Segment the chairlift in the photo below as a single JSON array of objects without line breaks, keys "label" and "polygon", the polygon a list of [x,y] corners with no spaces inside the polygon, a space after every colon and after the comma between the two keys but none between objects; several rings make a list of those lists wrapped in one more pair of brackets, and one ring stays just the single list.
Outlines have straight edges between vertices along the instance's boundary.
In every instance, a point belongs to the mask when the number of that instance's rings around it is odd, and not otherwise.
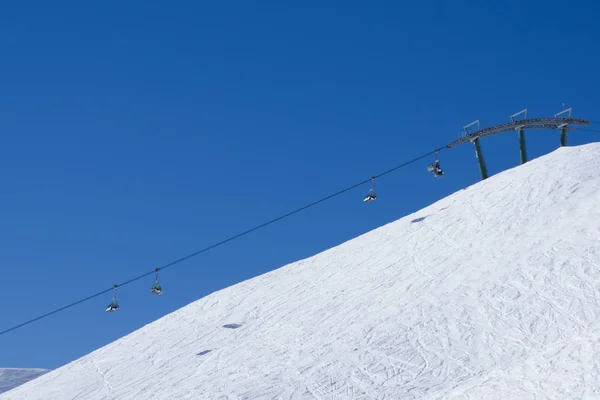
[{"label": "chairlift", "polygon": [[427,170],[432,173],[436,177],[440,177],[444,174],[442,169],[441,169],[439,160],[438,159],[438,151],[440,151],[436,149],[436,160],[427,167]]},{"label": "chairlift", "polygon": [[159,269],[160,268],[156,268],[156,278],[155,283],[151,289],[151,292],[156,295],[159,295],[159,297],[162,293],[162,289],[159,283],[158,275]]},{"label": "chairlift", "polygon": [[114,287],[114,293],[113,298],[110,304],[107,306],[106,311],[109,312],[113,312],[119,309],[119,304],[117,300],[117,289],[118,285],[115,284]]},{"label": "chairlift", "polygon": [[376,200],[377,196],[375,191],[374,190],[374,181],[375,177],[371,177],[372,185],[371,189],[369,191],[363,200],[363,202],[368,203],[372,202],[372,201]]}]

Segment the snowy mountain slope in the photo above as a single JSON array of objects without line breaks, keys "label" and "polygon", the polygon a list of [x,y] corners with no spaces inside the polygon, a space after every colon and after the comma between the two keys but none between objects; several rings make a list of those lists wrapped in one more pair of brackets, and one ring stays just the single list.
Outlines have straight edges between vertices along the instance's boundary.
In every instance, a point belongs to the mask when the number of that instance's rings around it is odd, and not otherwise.
[{"label": "snowy mountain slope", "polygon": [[2,393],[12,389],[40,376],[48,372],[47,370],[41,369],[30,369],[8,368],[0,368],[0,393]]},{"label": "snowy mountain slope", "polygon": [[207,296],[65,366],[3,395],[0,399],[318,399],[528,399],[532,398],[573,399],[600,397],[600,181],[600,143],[559,150],[460,191],[420,211],[322,253]]}]

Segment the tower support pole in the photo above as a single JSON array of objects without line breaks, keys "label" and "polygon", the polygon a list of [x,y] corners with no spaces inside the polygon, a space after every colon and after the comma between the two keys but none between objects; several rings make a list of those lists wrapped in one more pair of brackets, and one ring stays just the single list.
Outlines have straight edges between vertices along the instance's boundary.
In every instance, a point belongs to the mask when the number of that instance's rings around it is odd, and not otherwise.
[{"label": "tower support pole", "polygon": [[479,142],[479,138],[475,138],[473,141],[475,148],[476,155],[478,162],[482,181],[488,178],[488,175],[487,170],[481,149],[481,146]]},{"label": "tower support pole", "polygon": [[560,128],[561,130],[560,143],[561,147],[566,146],[567,146],[568,139],[567,134],[567,126],[565,125]]},{"label": "tower support pole", "polygon": [[522,128],[518,130],[519,137],[520,153],[520,158],[521,164],[523,164],[527,162],[527,158],[526,147],[524,129]]}]

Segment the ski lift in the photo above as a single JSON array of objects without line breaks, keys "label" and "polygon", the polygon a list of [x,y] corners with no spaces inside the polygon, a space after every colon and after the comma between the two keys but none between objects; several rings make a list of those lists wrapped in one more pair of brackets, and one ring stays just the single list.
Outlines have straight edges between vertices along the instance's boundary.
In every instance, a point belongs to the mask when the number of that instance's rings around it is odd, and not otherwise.
[{"label": "ski lift", "polygon": [[110,304],[107,306],[106,311],[109,312],[113,312],[119,309],[119,304],[117,300],[117,289],[118,285],[115,284],[114,287],[114,293],[113,298]]},{"label": "ski lift", "polygon": [[436,149],[436,160],[427,167],[427,170],[432,173],[435,177],[439,177],[443,175],[443,171],[440,166],[440,163],[438,159],[438,154],[439,150]]},{"label": "ski lift", "polygon": [[375,191],[374,190],[374,182],[375,176],[371,177],[372,185],[371,189],[369,191],[363,200],[363,202],[368,203],[369,203],[375,200],[377,196]]},{"label": "ski lift", "polygon": [[156,295],[159,295],[159,297],[162,293],[162,289],[159,283],[158,274],[159,272],[159,268],[156,268],[156,279],[155,283],[151,289],[151,292]]}]

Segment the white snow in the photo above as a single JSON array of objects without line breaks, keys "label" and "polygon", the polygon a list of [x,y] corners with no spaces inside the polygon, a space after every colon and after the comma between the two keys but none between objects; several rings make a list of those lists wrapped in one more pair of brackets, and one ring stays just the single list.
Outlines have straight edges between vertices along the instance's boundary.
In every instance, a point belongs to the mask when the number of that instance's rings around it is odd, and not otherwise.
[{"label": "white snow", "polygon": [[2,400],[125,399],[471,399],[600,399],[600,143],[562,149],[462,190],[422,210],[317,255],[209,295],[63,367],[0,396]]},{"label": "white snow", "polygon": [[33,369],[11,368],[0,368],[0,393],[2,393],[12,389],[40,376],[48,372],[48,370],[42,369]]}]

